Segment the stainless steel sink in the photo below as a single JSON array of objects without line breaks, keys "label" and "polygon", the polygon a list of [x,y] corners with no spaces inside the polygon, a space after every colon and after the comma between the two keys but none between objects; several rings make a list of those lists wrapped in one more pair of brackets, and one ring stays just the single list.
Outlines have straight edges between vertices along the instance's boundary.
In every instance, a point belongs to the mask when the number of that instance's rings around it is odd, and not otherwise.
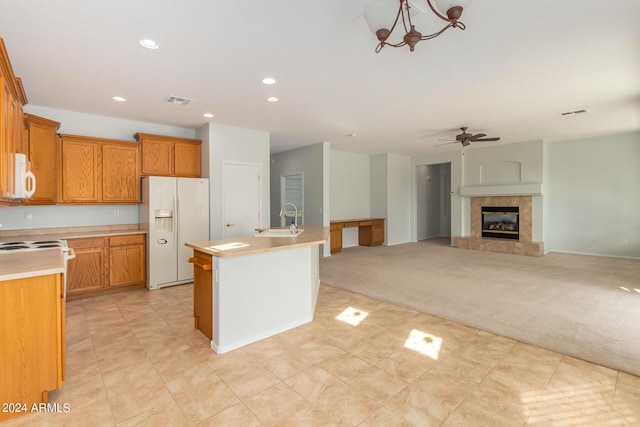
[{"label": "stainless steel sink", "polygon": [[272,228],[268,229],[257,229],[258,233],[254,236],[261,237],[296,237],[304,231],[303,229],[298,229],[296,233],[292,234],[289,228]]}]

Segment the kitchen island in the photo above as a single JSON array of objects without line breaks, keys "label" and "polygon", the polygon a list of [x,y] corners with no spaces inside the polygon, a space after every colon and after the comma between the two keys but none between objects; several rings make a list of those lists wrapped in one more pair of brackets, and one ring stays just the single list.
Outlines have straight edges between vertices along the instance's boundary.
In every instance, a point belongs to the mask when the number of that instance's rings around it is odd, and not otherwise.
[{"label": "kitchen island", "polygon": [[327,243],[329,227],[303,226],[303,232],[296,236],[279,236],[275,237],[253,236],[185,244],[194,250],[194,257],[189,259],[194,265],[194,323],[211,341],[211,347],[217,353],[224,353],[312,321],[319,288],[319,245]]}]

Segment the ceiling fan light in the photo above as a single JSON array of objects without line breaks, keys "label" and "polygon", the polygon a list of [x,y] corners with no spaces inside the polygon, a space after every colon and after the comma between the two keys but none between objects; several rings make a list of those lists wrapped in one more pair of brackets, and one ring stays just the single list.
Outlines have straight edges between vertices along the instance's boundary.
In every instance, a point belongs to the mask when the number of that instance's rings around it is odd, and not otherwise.
[{"label": "ceiling fan light", "polygon": [[370,30],[375,34],[381,29],[385,29],[389,30],[392,26],[397,15],[400,5],[398,0],[371,0],[365,6],[363,14],[364,18],[366,21]]}]

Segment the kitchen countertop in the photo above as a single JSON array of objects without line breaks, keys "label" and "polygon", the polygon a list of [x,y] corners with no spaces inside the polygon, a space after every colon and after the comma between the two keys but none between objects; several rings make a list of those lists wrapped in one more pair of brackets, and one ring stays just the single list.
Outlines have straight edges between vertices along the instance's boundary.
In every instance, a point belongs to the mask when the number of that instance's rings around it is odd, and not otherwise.
[{"label": "kitchen countertop", "polygon": [[105,237],[129,234],[146,234],[147,232],[138,228],[137,224],[133,225],[76,227],[17,230],[0,232],[0,242],[17,241],[51,240],[98,237]]},{"label": "kitchen countertop", "polygon": [[202,242],[186,243],[186,246],[205,253],[218,257],[230,257],[248,255],[268,252],[306,246],[326,244],[329,233],[329,227],[302,225],[299,228],[305,231],[294,237],[277,237],[249,236]]},{"label": "kitchen countertop", "polygon": [[0,254],[0,281],[4,281],[52,274],[64,273],[64,257],[60,248],[14,251],[8,251]]}]

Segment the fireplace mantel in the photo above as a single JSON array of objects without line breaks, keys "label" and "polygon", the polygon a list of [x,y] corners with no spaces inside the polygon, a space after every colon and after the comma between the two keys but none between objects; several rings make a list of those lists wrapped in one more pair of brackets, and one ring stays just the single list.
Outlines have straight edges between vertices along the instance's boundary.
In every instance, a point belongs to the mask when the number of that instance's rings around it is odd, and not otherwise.
[{"label": "fireplace mantel", "polygon": [[464,197],[504,196],[527,196],[542,195],[542,183],[521,183],[519,184],[493,185],[476,185],[460,187],[460,195]]}]

